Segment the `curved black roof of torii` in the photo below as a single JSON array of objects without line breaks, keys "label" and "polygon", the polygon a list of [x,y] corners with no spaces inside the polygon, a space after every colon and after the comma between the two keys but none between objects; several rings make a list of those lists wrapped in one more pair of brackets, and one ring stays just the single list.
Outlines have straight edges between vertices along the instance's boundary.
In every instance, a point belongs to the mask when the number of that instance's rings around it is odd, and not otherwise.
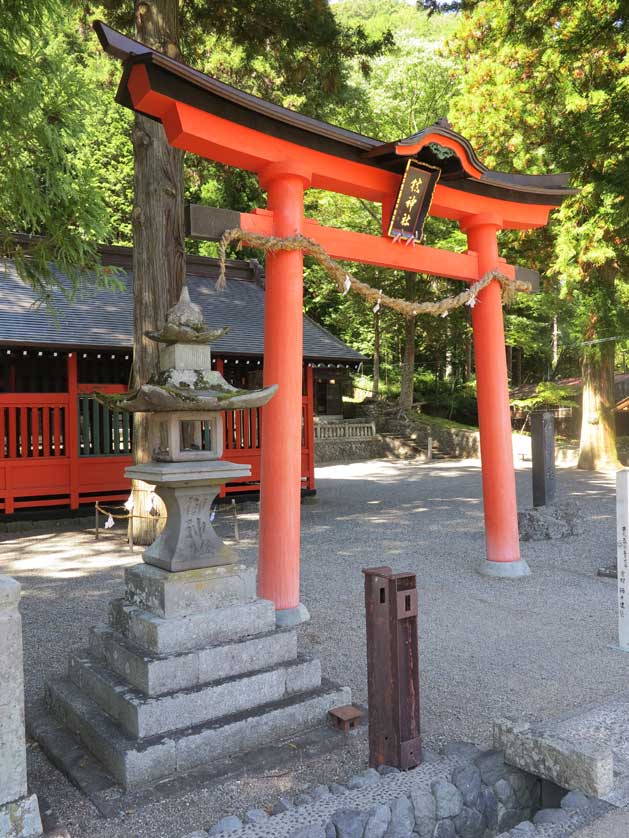
[{"label": "curved black roof of torii", "polygon": [[[557,206],[568,196],[578,191],[568,187],[570,174],[540,175],[513,174],[491,171],[480,162],[468,140],[454,131],[444,119],[409,137],[388,143],[313,118],[272,103],[224,83],[148,47],[97,21],[94,28],[104,49],[110,54],[124,61],[125,68],[116,99],[121,104],[132,107],[126,83],[131,69],[137,63],[145,64],[151,79],[152,88],[197,108],[273,136],[338,157],[400,173],[404,170],[409,155],[441,169],[441,179],[448,187],[504,200],[524,203]],[[439,138],[457,143],[466,159],[462,161],[456,151],[438,142]],[[434,142],[422,144],[431,134]]]}]

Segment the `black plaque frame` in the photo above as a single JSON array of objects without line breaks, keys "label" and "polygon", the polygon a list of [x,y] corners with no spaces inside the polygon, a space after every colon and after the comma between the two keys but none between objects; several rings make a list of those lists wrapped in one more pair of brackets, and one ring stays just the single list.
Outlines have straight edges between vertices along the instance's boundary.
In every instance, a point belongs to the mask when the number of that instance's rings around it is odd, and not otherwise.
[{"label": "black plaque frame", "polygon": [[[388,228],[388,236],[420,241],[423,235],[424,224],[432,203],[435,188],[442,171],[437,167],[410,158],[404,172]],[[414,197],[418,200],[409,210],[406,203]],[[418,182],[422,185],[417,191],[413,185]],[[401,224],[406,216],[410,216],[408,222]]]}]

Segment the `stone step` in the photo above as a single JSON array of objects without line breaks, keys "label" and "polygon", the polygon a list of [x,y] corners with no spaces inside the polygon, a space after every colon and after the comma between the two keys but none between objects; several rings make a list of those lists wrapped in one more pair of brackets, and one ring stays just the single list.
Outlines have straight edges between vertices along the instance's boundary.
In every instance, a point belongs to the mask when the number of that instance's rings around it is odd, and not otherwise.
[{"label": "stone step", "polygon": [[103,625],[90,629],[89,646],[91,654],[105,661],[112,670],[146,695],[155,696],[181,689],[186,689],[255,671],[262,665],[269,667],[297,659],[297,635],[295,630],[277,630],[257,636],[176,655],[150,655],[120,634]]},{"label": "stone step", "polygon": [[86,695],[67,679],[55,679],[49,683],[47,697],[50,708],[65,725],[78,735],[86,746],[124,788],[137,788],[193,769],[210,761],[273,743],[325,723],[329,709],[351,703],[351,690],[324,682],[321,687],[237,714],[231,714],[213,722],[186,729],[178,733],[138,740],[127,735]]},{"label": "stone step", "polygon": [[212,721],[232,713],[243,712],[294,694],[317,688],[321,683],[320,660],[301,657],[295,662],[189,689],[149,698],[131,686],[102,663],[87,654],[83,656],[71,653],[68,667],[70,679],[95,702],[131,736],[141,739]]},{"label": "stone step", "polygon": [[151,654],[165,655],[178,654],[196,650],[212,645],[267,633],[275,629],[275,608],[272,601],[259,599],[222,608],[215,608],[205,612],[170,618],[163,618],[133,605],[122,599],[117,599],[110,603],[109,625],[116,631]]}]

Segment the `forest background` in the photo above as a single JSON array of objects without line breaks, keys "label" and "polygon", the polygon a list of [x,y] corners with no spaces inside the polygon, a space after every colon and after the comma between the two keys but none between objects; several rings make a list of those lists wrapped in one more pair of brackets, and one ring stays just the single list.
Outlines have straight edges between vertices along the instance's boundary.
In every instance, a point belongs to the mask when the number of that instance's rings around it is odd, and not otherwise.
[{"label": "forest background", "polygon": [[[580,192],[552,214],[550,226],[540,231],[501,233],[501,252],[509,261],[541,272],[541,293],[520,297],[505,313],[506,348],[511,386],[534,385],[520,406],[571,402],[571,393],[552,383],[564,377],[583,377],[581,466],[602,467],[616,464],[614,370],[623,369],[629,342],[628,300],[629,78],[627,3],[622,0],[532,0],[525,8],[513,0],[409,5],[401,0],[346,0],[329,5],[325,0],[251,0],[239,4],[210,0],[169,0],[178,15],[178,43],[186,61],[217,78],[285,106],[387,141],[413,134],[442,116],[471,141],[480,159],[491,169],[532,173],[570,171]],[[51,262],[78,282],[89,270],[99,283],[116,280],[98,261],[97,243],[131,244],[134,201],[134,115],[113,103],[120,65],[104,55],[90,26],[99,17],[134,35],[134,3],[106,0],[98,4],[4,0],[0,35],[0,255],[15,260],[23,276],[37,288],[45,302],[55,280]],[[407,320],[388,309],[375,313],[359,297],[340,295],[318,265],[305,260],[306,312],[371,359],[359,384],[408,407],[413,399],[473,423],[475,394],[469,309],[452,312],[445,319],[426,316]],[[253,176],[186,155],[183,162],[185,200],[245,211],[265,203]],[[305,212],[328,225],[380,234],[380,207],[346,197],[310,189]],[[396,296],[429,300],[448,296],[456,282],[352,264],[354,275]],[[425,244],[464,251],[465,238],[453,223],[431,218],[426,226]],[[187,242],[187,249],[214,255],[213,245]],[[14,239],[15,231],[39,236],[27,247]]]}]

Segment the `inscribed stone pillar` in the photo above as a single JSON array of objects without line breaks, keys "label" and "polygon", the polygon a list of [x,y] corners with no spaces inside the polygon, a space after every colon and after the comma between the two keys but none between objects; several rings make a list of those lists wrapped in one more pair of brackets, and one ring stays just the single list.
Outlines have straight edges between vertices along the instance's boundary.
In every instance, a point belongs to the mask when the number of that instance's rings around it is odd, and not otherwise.
[{"label": "inscribed stone pillar", "polygon": [[554,415],[550,412],[532,412],[531,417],[532,443],[532,471],[533,503],[535,507],[543,506],[553,501],[556,493],[555,453],[554,448]]},{"label": "inscribed stone pillar", "polygon": [[0,576],[0,683],[0,838],[24,838],[41,835],[42,829],[36,795],[27,796],[26,753],[24,719],[24,688],[21,619],[19,611],[20,584],[9,576]]},{"label": "inscribed stone pillar", "polygon": [[620,469],[616,475],[616,507],[617,529],[617,571],[618,593],[618,615],[619,645],[622,650],[629,651],[629,592],[627,588],[629,584],[629,469]]}]

